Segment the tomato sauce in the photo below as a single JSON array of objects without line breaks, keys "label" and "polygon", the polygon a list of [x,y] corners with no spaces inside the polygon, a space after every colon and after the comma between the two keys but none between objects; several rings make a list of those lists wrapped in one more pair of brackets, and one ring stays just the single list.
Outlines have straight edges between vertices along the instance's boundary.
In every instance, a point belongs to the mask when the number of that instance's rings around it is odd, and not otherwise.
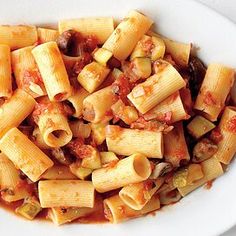
[{"label": "tomato sauce", "polygon": [[231,117],[228,121],[227,121],[225,125],[225,129],[228,131],[236,134],[236,116]]},{"label": "tomato sauce", "polygon": [[203,103],[209,106],[212,106],[217,104],[217,100],[216,99],[210,91],[206,91],[203,96]]}]

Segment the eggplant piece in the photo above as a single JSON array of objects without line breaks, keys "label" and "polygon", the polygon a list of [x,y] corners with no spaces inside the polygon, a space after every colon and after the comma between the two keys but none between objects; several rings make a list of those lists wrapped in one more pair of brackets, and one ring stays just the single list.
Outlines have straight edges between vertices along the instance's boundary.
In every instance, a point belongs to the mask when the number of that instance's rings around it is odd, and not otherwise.
[{"label": "eggplant piece", "polygon": [[203,80],[205,76],[206,70],[206,68],[202,61],[199,58],[191,56],[189,63],[189,75],[190,73],[189,86],[192,94],[192,98],[195,99],[197,96],[202,84]]}]

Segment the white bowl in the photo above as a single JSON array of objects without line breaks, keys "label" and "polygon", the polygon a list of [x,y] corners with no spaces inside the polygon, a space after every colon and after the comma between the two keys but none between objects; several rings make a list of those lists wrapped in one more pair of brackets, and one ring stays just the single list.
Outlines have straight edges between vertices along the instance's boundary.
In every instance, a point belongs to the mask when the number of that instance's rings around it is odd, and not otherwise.
[{"label": "white bowl", "polygon": [[[159,32],[169,37],[180,41],[191,42],[200,47],[199,55],[205,63],[214,62],[219,62],[236,67],[236,26],[228,20],[202,5],[190,0],[154,0],[150,1],[138,0],[134,1],[130,0],[105,1],[107,0],[64,0],[50,1],[34,0],[30,1],[26,0],[13,0],[9,1],[0,1],[0,24],[30,24],[47,25],[50,23],[56,23],[58,19],[86,16],[113,16],[121,19],[131,9],[137,9],[151,17],[156,22],[156,26]],[[31,235],[37,236],[46,235],[55,236],[74,235],[100,235],[102,236],[111,235],[115,236],[132,235],[140,236],[146,234],[170,236],[205,236],[219,235],[228,229],[236,223],[236,205],[235,201],[236,191],[235,185],[236,179],[236,164],[234,161],[230,166],[229,171],[213,183],[213,187],[209,190],[202,188],[192,193],[178,203],[161,210],[157,212],[155,216],[149,216],[135,219],[125,223],[116,225],[106,224],[85,225],[79,224],[74,224],[57,227],[51,223],[38,221],[26,221],[0,208],[0,230],[1,234],[7,233],[9,235],[18,234],[26,236]]]}]

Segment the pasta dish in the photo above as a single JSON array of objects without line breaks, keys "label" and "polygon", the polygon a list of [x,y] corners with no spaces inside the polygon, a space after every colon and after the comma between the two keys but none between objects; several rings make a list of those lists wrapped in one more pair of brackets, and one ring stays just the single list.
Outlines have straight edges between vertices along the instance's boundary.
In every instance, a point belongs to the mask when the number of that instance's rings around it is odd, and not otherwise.
[{"label": "pasta dish", "polygon": [[117,223],[153,212],[164,206],[177,202],[188,194],[202,185],[210,186],[213,180],[222,175],[227,169],[236,151],[236,111],[235,102],[231,95],[231,89],[234,83],[234,69],[222,64],[213,62],[206,66],[197,56],[191,43],[178,42],[160,35],[152,30],[153,20],[137,11],[131,10],[121,22],[115,23],[113,17],[95,17],[59,20],[57,29],[42,28],[28,25],[0,25],[0,205],[29,220],[44,218],[52,220],[57,226],[74,221],[85,223],[107,221],[113,223]]}]

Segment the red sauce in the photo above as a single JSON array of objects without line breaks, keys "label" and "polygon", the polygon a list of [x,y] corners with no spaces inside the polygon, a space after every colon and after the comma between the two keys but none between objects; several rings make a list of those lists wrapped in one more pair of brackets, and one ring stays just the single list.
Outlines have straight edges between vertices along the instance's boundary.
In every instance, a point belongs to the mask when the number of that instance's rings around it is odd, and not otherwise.
[{"label": "red sauce", "polygon": [[203,96],[203,101],[206,105],[210,106],[218,104],[217,103],[216,97],[215,99],[213,95],[210,91],[206,91]]},{"label": "red sauce", "polygon": [[147,52],[147,55],[151,54],[152,50],[154,47],[153,43],[151,38],[147,38],[149,39],[141,41],[140,42],[143,52],[144,50],[146,54]]},{"label": "red sauce", "polygon": [[43,114],[50,113],[55,112],[53,113],[58,113],[62,114],[66,116],[69,116],[73,114],[74,112],[73,108],[71,108],[68,104],[62,103],[58,103],[50,102],[47,98],[43,98],[37,103],[36,104],[34,110],[32,114],[33,119],[35,123],[38,123],[39,116]]},{"label": "red sauce", "polygon": [[186,150],[182,148],[178,148],[174,151],[173,156],[175,157],[179,160],[181,160],[185,158],[186,156]]},{"label": "red sauce", "polygon": [[214,180],[210,180],[212,181],[208,181],[205,185],[204,188],[208,190],[212,187],[213,183]]},{"label": "red sauce", "polygon": [[45,86],[44,85],[42,78],[38,69],[36,68],[33,70],[28,70],[24,71],[22,80],[20,82],[19,87],[23,89],[28,92],[32,92],[29,87],[31,84],[32,83],[39,85],[41,87]]},{"label": "red sauce", "polygon": [[121,67],[121,62],[117,59],[115,57],[112,57],[108,60],[107,64],[110,69],[119,68]]},{"label": "red sauce", "polygon": [[117,94],[118,98],[122,100],[125,104],[129,104],[128,103],[127,95],[130,93],[131,89],[131,86],[129,81],[126,76],[122,76],[124,75],[121,76],[120,75],[112,85],[112,91],[116,96]]},{"label": "red sauce", "polygon": [[[84,159],[82,158],[90,157],[95,150],[94,147],[95,145],[96,147],[95,143],[94,146],[84,144],[84,140],[80,137],[77,138],[69,142],[66,146],[70,153],[76,157],[77,158]],[[93,143],[89,143],[92,144],[94,144]]]},{"label": "red sauce", "polygon": [[236,134],[236,115],[232,117],[226,122],[225,126],[225,129],[228,131]]},{"label": "red sauce", "polygon": [[219,127],[218,127],[213,130],[212,131],[210,135],[210,139],[215,143],[218,144],[223,138],[221,131]]},{"label": "red sauce", "polygon": [[123,129],[118,126],[107,126],[106,129],[106,134],[109,138],[114,139],[116,139],[120,137],[122,130]]},{"label": "red sauce", "polygon": [[85,66],[91,62],[92,62],[92,58],[91,54],[85,52],[74,64],[72,67],[71,71],[70,72],[70,68],[71,67],[67,66],[67,70],[70,75],[71,73],[71,76],[77,76],[82,70]]}]

